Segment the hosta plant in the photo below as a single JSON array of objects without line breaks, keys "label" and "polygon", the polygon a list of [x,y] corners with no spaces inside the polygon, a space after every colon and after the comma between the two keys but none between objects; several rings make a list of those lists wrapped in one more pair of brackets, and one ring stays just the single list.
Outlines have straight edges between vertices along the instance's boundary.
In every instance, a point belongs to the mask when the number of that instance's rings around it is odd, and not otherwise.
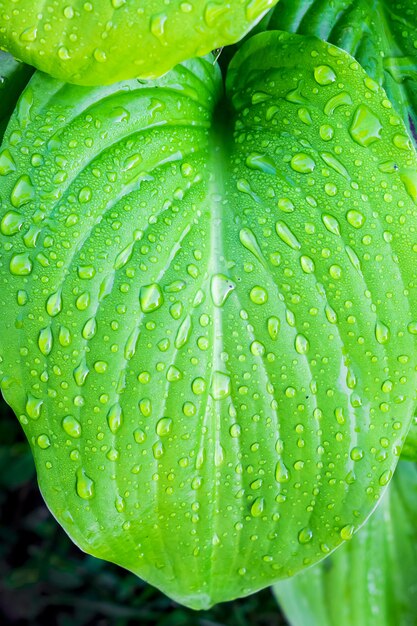
[{"label": "hosta plant", "polygon": [[0,149],[0,383],[32,446],[42,493],[54,516],[83,550],[126,567],[186,605],[197,609],[250,593],[315,564],[347,540],[365,523],[389,484],[414,415],[416,390],[417,160],[403,108],[392,104],[379,83],[348,52],[314,37],[271,31],[248,39],[222,74],[212,56],[183,62],[161,78],[150,81],[129,80],[95,88],[70,85],[37,71],[19,99]]}]

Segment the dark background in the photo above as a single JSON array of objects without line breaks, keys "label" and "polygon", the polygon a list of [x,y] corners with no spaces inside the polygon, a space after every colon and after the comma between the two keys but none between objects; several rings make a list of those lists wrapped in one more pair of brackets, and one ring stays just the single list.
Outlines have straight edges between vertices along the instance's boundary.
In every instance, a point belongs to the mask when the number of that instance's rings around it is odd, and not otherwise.
[{"label": "dark background", "polygon": [[269,589],[241,600],[219,605],[208,611],[194,612],[177,604],[130,573],[113,565],[86,555],[73,544],[48,511],[38,489],[31,453],[19,423],[0,396],[0,626],[219,626],[285,626],[285,621]]}]

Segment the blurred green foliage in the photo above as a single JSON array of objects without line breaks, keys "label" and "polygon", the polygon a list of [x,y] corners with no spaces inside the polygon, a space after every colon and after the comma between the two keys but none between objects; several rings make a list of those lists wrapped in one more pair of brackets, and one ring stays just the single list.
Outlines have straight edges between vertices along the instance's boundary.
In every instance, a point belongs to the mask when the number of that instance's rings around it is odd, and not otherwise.
[{"label": "blurred green foliage", "polygon": [[0,401],[0,626],[256,626],[285,626],[285,622],[270,591],[266,590],[242,600],[220,605],[208,611],[197,613],[178,605],[133,575],[117,567],[84,554],[73,544],[48,511],[39,492],[31,453],[18,422],[2,399]]}]

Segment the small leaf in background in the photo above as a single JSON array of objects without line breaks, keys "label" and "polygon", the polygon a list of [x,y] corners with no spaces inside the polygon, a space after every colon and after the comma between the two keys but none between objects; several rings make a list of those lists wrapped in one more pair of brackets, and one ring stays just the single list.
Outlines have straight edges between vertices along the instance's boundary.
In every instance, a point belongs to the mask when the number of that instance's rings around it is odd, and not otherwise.
[{"label": "small leaf in background", "polygon": [[416,156],[405,128],[381,89],[348,54],[316,39],[266,32],[248,41],[231,63],[224,97],[219,69],[210,59],[189,61],[155,82],[128,81],[109,87],[89,89],[67,85],[37,72],[20,99],[1,150],[0,303],[7,314],[0,319],[0,374],[2,390],[24,428],[33,450],[41,489],[50,509],[78,545],[88,552],[126,567],[186,605],[199,608],[253,592],[320,560],[364,523],[388,484],[412,419],[416,382],[415,361],[416,250],[412,243],[417,224],[415,176]]},{"label": "small leaf in background", "polygon": [[286,581],[282,581],[275,585],[274,592],[289,621],[292,626],[414,626],[417,622],[417,465],[401,461],[386,493],[376,511],[355,537],[319,564]]},{"label": "small leaf in background", "polygon": [[90,2],[81,2],[77,0],[58,0],[44,2],[41,6],[32,0],[0,0],[0,46],[30,65],[66,82],[85,85],[103,85],[133,77],[154,78],[162,75],[180,62],[192,57],[205,55],[213,49],[236,42],[246,34],[278,0],[232,0],[225,2],[206,0],[193,0],[189,2],[177,0],[149,0],[142,2],[135,0],[97,0]]},{"label": "small leaf in background", "polygon": [[279,29],[306,35],[315,35],[344,49],[357,59],[371,77],[384,87],[389,98],[403,118],[412,136],[417,142],[417,33],[416,29],[417,17],[417,0],[283,0],[264,20],[269,29]]}]

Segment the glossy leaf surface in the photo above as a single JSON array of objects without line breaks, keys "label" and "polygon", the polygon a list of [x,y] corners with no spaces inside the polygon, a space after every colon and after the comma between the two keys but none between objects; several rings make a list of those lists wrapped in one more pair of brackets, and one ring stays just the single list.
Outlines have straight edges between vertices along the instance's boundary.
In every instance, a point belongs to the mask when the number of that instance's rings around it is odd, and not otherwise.
[{"label": "glossy leaf surface", "polygon": [[10,55],[4,52],[0,51],[0,144],[2,139],[4,131],[17,100],[24,88],[33,72],[32,68],[18,62]]},{"label": "glossy leaf surface", "polygon": [[415,626],[417,619],[417,474],[416,465],[401,461],[380,505],[367,523],[352,540],[319,564],[289,580],[279,582],[273,589],[292,626]]},{"label": "glossy leaf surface", "polygon": [[277,28],[306,35],[315,35],[346,50],[355,57],[371,77],[385,88],[389,97],[403,118],[411,133],[416,139],[417,115],[417,0],[283,0],[280,4],[268,17],[266,21],[270,29]]},{"label": "glossy leaf surface", "polygon": [[0,46],[27,63],[63,81],[81,85],[103,85],[134,77],[151,78],[161,76],[179,62],[192,57],[205,55],[214,49],[238,41],[279,0],[232,0],[225,2],[206,0],[168,0],[94,0],[90,3],[83,0],[46,0],[41,3],[31,0],[0,0]]},{"label": "glossy leaf surface", "polygon": [[324,557],[365,521],[391,476],[412,417],[416,384],[415,324],[410,311],[415,299],[416,156],[403,126],[384,94],[348,54],[315,39],[268,32],[249,41],[231,64],[224,97],[219,69],[209,60],[193,60],[151,84],[132,81],[105,88],[89,89],[66,85],[37,73],[20,100],[0,153],[1,235],[1,387],[32,443],[42,492],[57,519],[82,549],[130,569],[181,602],[197,608],[253,592]]}]

